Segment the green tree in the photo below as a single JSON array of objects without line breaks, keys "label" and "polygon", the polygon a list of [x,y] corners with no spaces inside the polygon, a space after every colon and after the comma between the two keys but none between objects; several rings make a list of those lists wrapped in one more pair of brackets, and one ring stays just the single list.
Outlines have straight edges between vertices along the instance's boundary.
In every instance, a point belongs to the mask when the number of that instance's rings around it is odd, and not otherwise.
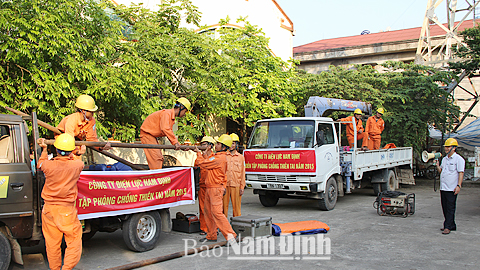
[{"label": "green tree", "polygon": [[391,71],[380,75],[387,78],[388,84],[384,91],[383,100],[383,105],[387,111],[385,115],[385,120],[387,126],[381,141],[388,142],[392,142],[399,146],[413,146],[416,151],[420,152],[424,149],[426,140],[429,135],[428,126],[434,126],[441,130],[445,127],[447,129],[451,128],[451,124],[445,119],[453,119],[459,116],[459,108],[453,104],[453,97],[440,86],[450,83],[453,78],[453,74],[449,72],[439,71],[429,67],[413,64],[407,64],[400,62],[390,62],[385,65]]},{"label": "green tree", "polygon": [[[194,31],[179,27],[180,14],[170,10],[175,1],[167,5],[161,6],[158,12],[151,12],[140,8],[120,9],[118,13],[125,19],[134,18],[132,22],[132,33],[129,37],[133,42],[126,43],[121,62],[127,63],[124,68],[130,68],[146,75],[146,86],[152,85],[154,89],[148,98],[148,106],[142,106],[144,116],[158,109],[168,108],[172,106],[176,98],[184,96],[190,99],[194,106],[193,113],[179,120],[181,124],[177,133],[180,140],[190,139],[191,141],[207,133],[209,128],[208,117],[226,117],[238,123],[244,127],[251,126],[259,119],[266,117],[290,116],[295,112],[293,104],[287,99],[283,98],[291,95],[293,87],[292,79],[296,75],[291,65],[272,55],[268,48],[268,40],[260,30],[246,22],[245,27],[240,29],[224,28],[220,29],[220,39],[214,39],[208,33],[200,34]],[[169,17],[172,23],[164,24],[159,19]],[[195,23],[198,16],[192,15],[192,22]],[[189,10],[195,12],[194,7]]]},{"label": "green tree", "polygon": [[[452,97],[439,86],[451,82],[452,74],[448,72],[440,72],[428,67],[412,64],[407,64],[400,62],[390,62],[384,65],[389,71],[381,74],[369,66],[356,66],[349,70],[339,67],[331,66],[329,71],[318,74],[302,74],[299,78],[299,94],[301,98],[297,104],[297,110],[304,106],[310,96],[320,96],[343,99],[364,101],[372,104],[374,110],[380,107],[385,108],[386,112],[383,117],[386,123],[386,127],[382,135],[382,145],[389,143],[394,143],[398,146],[412,146],[417,151],[423,150],[428,136],[428,125],[434,125],[441,128],[446,118],[458,115],[458,107],[452,104]],[[337,111],[328,116],[337,119],[339,114]]]},{"label": "green tree", "polygon": [[459,46],[453,49],[456,55],[461,61],[455,62],[450,62],[449,66],[458,73],[461,73],[464,69],[471,77],[473,74],[473,72],[480,70],[480,26],[478,25],[475,27],[466,29],[459,34],[463,37],[463,42],[468,46]]},{"label": "green tree", "polygon": [[[294,80],[296,76],[294,64],[285,62],[280,58],[274,56],[268,47],[268,40],[262,31],[242,18],[238,18],[237,23],[244,23],[244,28],[223,27],[218,30],[219,38],[214,41],[215,46],[221,57],[221,63],[212,65],[211,74],[215,76],[202,85],[208,92],[202,91],[199,96],[205,106],[200,109],[202,114],[212,113],[219,117],[226,117],[236,122],[242,127],[244,132],[259,119],[291,116],[296,113],[293,102],[296,98],[295,90],[296,86]],[[228,18],[220,23],[222,25],[228,24]]]},{"label": "green tree", "polygon": [[207,133],[209,116],[227,117],[245,126],[251,126],[258,118],[288,116],[296,112],[288,97],[293,96],[295,72],[291,65],[272,55],[268,49],[268,41],[259,29],[247,23],[244,29],[221,29],[221,39],[214,39],[207,35],[180,27],[181,20],[198,25],[200,13],[190,0],[163,0],[158,11],[152,12],[139,5],[114,7],[109,1],[79,0],[60,0],[56,1],[38,0],[1,1],[0,18],[0,87],[3,98],[0,105],[7,106],[26,112],[37,111],[40,120],[56,125],[65,116],[74,112],[74,101],[79,94],[89,94],[94,97],[101,111],[97,114],[99,134],[105,137],[110,134],[116,139],[131,141],[138,135],[143,119],[156,110],[172,107],[178,97],[188,97],[195,107],[192,113],[179,120],[179,140],[193,140]]},{"label": "green tree", "polygon": [[62,117],[73,112],[73,102],[80,93],[94,94],[97,100],[103,93],[96,93],[92,86],[100,82],[105,75],[109,64],[109,56],[115,51],[114,46],[118,39],[118,24],[108,17],[101,6],[92,1],[86,0],[59,0],[55,1],[39,0],[20,0],[16,1],[0,1],[0,87],[2,95],[0,106],[10,106],[26,112],[37,111],[40,119],[53,124],[58,124]]}]

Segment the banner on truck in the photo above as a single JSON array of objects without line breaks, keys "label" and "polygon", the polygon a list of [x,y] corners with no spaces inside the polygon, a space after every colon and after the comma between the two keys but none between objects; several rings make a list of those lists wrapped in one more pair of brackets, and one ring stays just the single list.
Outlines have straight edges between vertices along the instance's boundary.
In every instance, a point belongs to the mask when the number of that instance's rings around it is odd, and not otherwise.
[{"label": "banner on truck", "polygon": [[81,173],[80,178],[77,184],[78,188],[78,194],[76,203],[78,214],[80,220],[109,216],[112,216],[142,212],[188,204],[195,204],[195,189],[193,172],[193,168],[179,167],[181,168],[175,168],[141,171],[85,171]]},{"label": "banner on truck", "polygon": [[315,154],[315,150],[279,150],[275,151],[267,150],[264,151],[260,150],[244,150],[245,166],[246,173],[257,173],[261,172],[266,173],[289,173],[301,174],[303,173],[307,174],[316,173]]}]

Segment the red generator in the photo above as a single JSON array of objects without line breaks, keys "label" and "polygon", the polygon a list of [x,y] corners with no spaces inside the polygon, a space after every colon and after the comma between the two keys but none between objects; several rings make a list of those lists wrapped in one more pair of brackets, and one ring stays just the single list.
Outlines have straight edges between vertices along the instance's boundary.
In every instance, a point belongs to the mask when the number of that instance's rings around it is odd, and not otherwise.
[{"label": "red generator", "polygon": [[379,193],[374,203],[373,202],[373,207],[376,209],[378,214],[382,216],[386,215],[390,215],[394,216],[397,215],[401,216],[406,217],[415,213],[415,193],[407,194],[397,191],[385,191],[380,193]]}]

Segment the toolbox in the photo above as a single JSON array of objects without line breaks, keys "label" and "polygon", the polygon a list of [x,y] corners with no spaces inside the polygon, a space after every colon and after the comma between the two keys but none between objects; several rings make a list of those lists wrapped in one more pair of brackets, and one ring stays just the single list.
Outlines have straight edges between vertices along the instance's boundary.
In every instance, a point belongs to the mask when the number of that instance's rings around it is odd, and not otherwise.
[{"label": "toolbox", "polygon": [[172,219],[173,224],[172,228],[173,226],[172,230],[182,232],[189,233],[193,233],[200,232],[200,222],[198,221],[191,221],[183,219]]},{"label": "toolbox", "polygon": [[272,217],[265,217],[250,215],[245,215],[243,216],[231,217],[230,222],[235,232],[243,237],[251,237],[255,238],[260,237],[267,237],[272,235]]}]

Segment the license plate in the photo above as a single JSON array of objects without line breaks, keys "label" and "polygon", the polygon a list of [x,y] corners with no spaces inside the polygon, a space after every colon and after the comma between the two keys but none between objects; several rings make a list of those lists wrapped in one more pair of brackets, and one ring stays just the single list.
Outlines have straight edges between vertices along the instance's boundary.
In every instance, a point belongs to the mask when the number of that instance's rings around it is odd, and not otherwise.
[{"label": "license plate", "polygon": [[267,188],[278,189],[282,189],[284,188],[284,184],[277,184],[267,183]]}]

